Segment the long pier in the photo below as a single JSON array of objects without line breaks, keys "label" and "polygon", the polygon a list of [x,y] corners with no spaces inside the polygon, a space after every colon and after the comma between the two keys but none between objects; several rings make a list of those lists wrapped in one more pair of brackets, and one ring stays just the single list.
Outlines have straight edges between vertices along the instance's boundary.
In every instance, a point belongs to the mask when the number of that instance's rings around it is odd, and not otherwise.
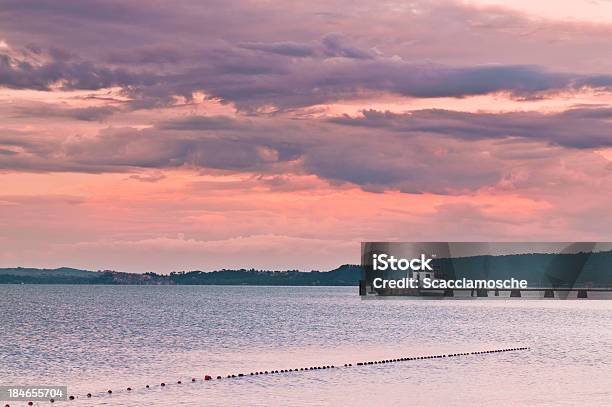
[{"label": "long pier", "polygon": [[[588,292],[608,292],[612,294],[612,288],[581,288],[559,287],[539,287],[535,288],[511,289],[453,289],[452,291],[470,291],[470,297],[489,297],[489,292],[493,292],[493,296],[499,297],[501,292],[510,292],[509,298],[521,298],[523,292],[543,292],[543,298],[556,298],[555,293],[561,292],[566,293],[576,292],[576,298],[588,298]],[[444,290],[444,296],[452,296],[455,294],[448,295],[447,290]]]},{"label": "long pier", "polygon": [[[481,298],[492,297],[515,298],[522,298],[524,294],[538,292],[543,294],[541,298],[585,299],[590,298],[589,293],[594,293],[601,294],[610,293],[605,299],[612,299],[612,287],[607,288],[601,287],[533,287],[514,289],[464,288],[442,289],[425,289],[417,288],[395,289],[388,288],[380,289],[373,289],[366,285],[365,280],[360,280],[359,289],[360,296],[366,296],[370,294],[385,296],[431,297],[455,297],[458,292],[457,297],[464,298],[476,297]],[[527,295],[529,299],[535,296]],[[602,295],[597,295],[594,297],[602,297]],[[575,297],[570,295],[575,292]]]}]

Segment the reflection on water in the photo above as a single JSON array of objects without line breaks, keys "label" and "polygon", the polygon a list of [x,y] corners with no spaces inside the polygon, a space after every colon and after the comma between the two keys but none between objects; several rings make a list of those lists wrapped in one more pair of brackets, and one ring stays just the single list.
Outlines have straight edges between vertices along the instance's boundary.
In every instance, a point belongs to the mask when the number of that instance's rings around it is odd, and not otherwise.
[{"label": "reflection on water", "polygon": [[[70,393],[80,397],[72,405],[154,406],[247,405],[405,405],[440,406],[506,405],[535,406],[612,406],[612,301],[449,300],[445,301],[407,300],[361,301],[356,288],[332,287],[86,286],[0,286],[0,384],[68,384]],[[459,352],[530,345],[531,351],[405,362],[390,364],[192,383],[190,378],[253,371],[349,363],[366,360],[433,353]],[[115,393],[84,400],[84,394],[100,392],[110,388]],[[161,381],[169,384],[163,390],[157,386]],[[122,390],[129,386],[136,390],[129,392]]]}]

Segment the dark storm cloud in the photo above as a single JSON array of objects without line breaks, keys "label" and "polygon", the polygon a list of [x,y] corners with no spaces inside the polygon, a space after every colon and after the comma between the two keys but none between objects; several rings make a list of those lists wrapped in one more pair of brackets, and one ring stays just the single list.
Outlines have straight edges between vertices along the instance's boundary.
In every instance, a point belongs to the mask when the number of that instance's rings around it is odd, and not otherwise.
[{"label": "dark storm cloud", "polygon": [[11,116],[15,118],[33,118],[37,119],[56,118],[69,118],[84,121],[101,121],[121,110],[117,107],[111,106],[94,106],[78,108],[71,108],[61,107],[51,104],[31,102],[27,103],[15,104],[10,110]]},{"label": "dark storm cloud", "polygon": [[273,42],[271,43],[248,43],[238,44],[243,48],[287,56],[294,57],[305,57],[314,56],[317,51],[314,47],[306,44],[302,44],[294,42]]},{"label": "dark storm cloud", "polygon": [[[612,76],[598,76],[594,78],[578,75],[554,73],[532,66],[505,66],[495,65],[464,67],[452,67],[435,64],[416,64],[389,58],[373,58],[351,52],[351,57],[313,58],[297,61],[277,55],[263,56],[251,51],[234,48],[207,50],[198,65],[178,72],[154,73],[132,69],[108,67],[77,59],[55,59],[51,56],[39,63],[0,54],[0,85],[12,88],[46,90],[56,83],[65,89],[85,89],[92,90],[116,86],[124,87],[135,99],[134,104],[156,98],[165,104],[175,95],[189,96],[196,91],[203,91],[211,96],[235,103],[240,109],[251,110],[263,106],[273,106],[282,109],[305,106],[359,96],[366,92],[388,92],[405,96],[425,98],[438,97],[461,97],[499,92],[506,92],[518,97],[536,97],[543,93],[590,87],[607,88],[612,84]],[[156,51],[144,58],[163,58],[164,50]],[[133,57],[142,62],[143,55],[136,53]]]},{"label": "dark storm cloud", "polygon": [[[8,153],[0,156],[0,168],[27,171],[127,172],[141,169],[163,169],[185,167],[203,170],[247,171],[260,174],[275,175],[290,173],[312,174],[335,183],[352,183],[372,192],[393,189],[414,193],[424,192],[449,193],[475,189],[498,182],[503,178],[507,163],[546,159],[559,152],[555,149],[534,148],[539,145],[558,145],[575,148],[595,148],[612,146],[612,135],[608,127],[612,108],[579,108],[554,114],[534,113],[470,113],[439,110],[424,110],[403,114],[367,111],[359,118],[343,117],[332,120],[298,121],[286,119],[234,119],[222,117],[197,116],[161,121],[153,128],[138,130],[130,128],[109,128],[92,138],[68,138],[51,142],[43,136],[28,138],[26,143],[14,132],[0,138],[0,148],[17,154]],[[518,148],[515,139],[531,143],[531,148]]]},{"label": "dark storm cloud", "polygon": [[40,16],[40,18],[70,18],[92,22],[108,21],[109,22],[135,22],[139,20],[151,20],[154,15],[159,15],[159,8],[155,7],[142,7],[144,2],[134,2],[115,0],[62,0],[58,1],[30,0],[1,0],[0,4],[3,13],[10,13],[12,16],[26,18],[34,16]]},{"label": "dark storm cloud", "polygon": [[88,166],[103,168],[107,171],[120,172],[138,168],[172,168],[183,167],[240,171],[250,170],[264,173],[270,171],[270,167],[277,163],[290,161],[298,157],[300,145],[291,142],[255,132],[251,134],[239,136],[234,133],[209,132],[211,133],[162,131],[155,129],[136,130],[131,128],[113,129],[103,130],[97,138],[65,142],[60,147],[60,153],[66,161],[76,162]]},{"label": "dark storm cloud", "polygon": [[339,57],[353,59],[371,59],[375,56],[370,52],[364,50],[352,45],[341,33],[328,33],[321,38],[321,40],[311,44],[285,41],[287,42],[279,42],[263,43],[265,42],[239,44],[243,48],[291,57]]},{"label": "dark storm cloud", "polygon": [[160,45],[158,46],[149,46],[138,48],[133,48],[125,50],[115,50],[110,52],[107,60],[114,64],[169,64],[179,62],[183,57],[181,51],[172,47],[165,45]]},{"label": "dark storm cloud", "polygon": [[354,59],[371,59],[373,58],[372,54],[349,44],[347,40],[339,33],[329,33],[322,38],[322,43],[324,46],[326,55],[333,57],[342,57]]},{"label": "dark storm cloud", "polygon": [[88,61],[72,60],[63,60],[50,55],[50,59],[40,62],[30,61],[15,58],[5,53],[0,53],[0,86],[19,89],[49,90],[52,85],[58,85],[64,89],[78,89],[93,90],[115,86],[129,86],[139,84],[151,83],[152,75],[147,82],[146,75],[138,75],[121,68],[113,68],[98,66]]},{"label": "dark storm cloud", "polygon": [[434,134],[467,140],[500,139],[515,137],[541,141],[572,148],[595,148],[612,146],[612,129],[609,124],[612,117],[612,109],[605,107],[586,108],[582,107],[556,113],[522,112],[500,113],[475,113],[451,111],[438,109],[422,110],[401,114],[369,110],[363,112],[363,117],[351,117],[347,116],[329,119],[330,122],[347,126],[389,130],[399,134]]},{"label": "dark storm cloud", "polygon": [[[284,110],[387,92],[417,98],[462,97],[503,92],[517,98],[537,98],[560,92],[589,88],[609,90],[612,85],[612,75],[582,74],[543,65],[470,62],[464,57],[461,63],[437,62],[425,54],[420,44],[430,36],[422,34],[427,21],[442,32],[462,21],[469,22],[470,30],[489,30],[491,35],[500,35],[513,25],[532,29],[528,20],[509,14],[506,19],[499,20],[499,11],[492,17],[485,12],[448,4],[444,7],[416,3],[420,17],[408,12],[400,16],[415,25],[413,31],[391,31],[394,35],[369,35],[360,24],[363,18],[386,16],[389,24],[380,30],[391,30],[401,19],[387,16],[384,8],[368,14],[366,7],[349,16],[342,13],[321,13],[320,5],[306,6],[292,14],[280,5],[269,4],[259,9],[249,2],[210,2],[204,7],[199,3],[185,0],[167,4],[136,1],[80,1],[0,0],[0,28],[0,38],[8,41],[11,50],[0,49],[0,86],[44,90],[59,82],[67,89],[97,89],[118,85],[134,98],[131,104],[134,109],[162,106],[172,102],[174,95],[189,97],[196,91],[233,103],[241,110],[253,112],[264,106]],[[459,48],[480,38],[466,28],[456,34]],[[23,49],[35,56],[45,56],[42,60],[20,56]],[[429,48],[429,52],[436,54],[436,48]]]},{"label": "dark storm cloud", "polygon": [[[417,63],[401,59],[374,55],[366,51],[345,45],[338,35],[332,34],[320,40],[327,46],[313,49],[312,55],[298,59],[265,49],[266,53],[256,52],[264,50],[263,43],[252,46],[247,50],[230,46],[202,51],[202,61],[195,61],[196,66],[166,77],[157,85],[141,89],[143,95],[164,95],[177,94],[189,96],[192,91],[200,90],[226,101],[234,102],[239,109],[251,111],[262,106],[273,106],[281,110],[330,102],[384,92],[418,98],[453,97],[458,98],[469,96],[505,92],[517,98],[532,98],[544,96],[549,93],[578,90],[584,88],[609,89],[612,85],[612,76],[590,76],[553,72],[538,66],[524,65],[504,65],[450,66],[432,63]],[[272,44],[271,48],[278,51],[279,44]]]},{"label": "dark storm cloud", "polygon": [[[53,145],[50,150],[41,151],[32,159],[34,147],[20,157],[0,158],[0,168],[33,171],[128,172],[146,169],[192,168],[202,170],[247,171],[265,175],[277,175],[289,173],[314,174],[333,183],[353,183],[369,191],[392,189],[415,193],[426,192],[448,193],[452,191],[472,189],[495,182],[501,177],[501,171],[492,158],[480,157],[478,152],[461,147],[448,155],[446,161],[438,161],[428,148],[432,143],[424,139],[408,141],[392,136],[374,137],[369,133],[335,133],[335,137],[329,137],[333,129],[320,126],[315,128],[278,124],[273,132],[269,126],[249,125],[250,130],[235,131],[235,125],[206,131],[190,120],[180,131],[157,128],[141,130],[129,129],[106,129],[95,138],[69,140]],[[480,164],[478,168],[467,165],[477,159]],[[192,126],[199,130],[186,130]]]},{"label": "dark storm cloud", "polygon": [[553,92],[574,91],[587,87],[608,90],[612,85],[612,76],[604,77],[600,76],[592,81],[586,76],[551,72],[536,66],[513,66],[492,65],[465,67],[452,67],[436,64],[419,64],[383,57],[368,59],[342,58],[309,58],[296,61],[281,58],[277,55],[265,57],[233,50],[211,52],[211,65],[192,68],[188,71],[166,76],[149,87],[137,87],[135,91],[143,97],[151,96],[160,97],[176,94],[188,96],[193,92],[200,90],[210,95],[235,104],[239,109],[251,111],[263,106],[273,106],[281,110],[307,106],[383,92],[418,98],[453,97],[457,98],[503,92],[518,98],[537,98]]}]

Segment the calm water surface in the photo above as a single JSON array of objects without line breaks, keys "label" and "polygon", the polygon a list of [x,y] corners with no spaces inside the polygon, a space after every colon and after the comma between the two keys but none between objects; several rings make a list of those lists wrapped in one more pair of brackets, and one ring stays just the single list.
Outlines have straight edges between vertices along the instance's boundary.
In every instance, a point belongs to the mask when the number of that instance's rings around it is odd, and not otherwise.
[{"label": "calm water surface", "polygon": [[[356,288],[328,287],[98,286],[72,286],[0,285],[0,384],[65,384],[78,400],[62,404],[81,406],[321,405],[516,406],[612,406],[612,301],[488,300],[360,300]],[[304,367],[429,354],[470,351],[530,345],[529,351],[293,373],[191,383],[191,378]],[[83,398],[88,391],[95,395],[91,400]],[[169,384],[163,389],[158,386],[162,381]],[[111,396],[103,393],[108,389],[115,391]]]}]

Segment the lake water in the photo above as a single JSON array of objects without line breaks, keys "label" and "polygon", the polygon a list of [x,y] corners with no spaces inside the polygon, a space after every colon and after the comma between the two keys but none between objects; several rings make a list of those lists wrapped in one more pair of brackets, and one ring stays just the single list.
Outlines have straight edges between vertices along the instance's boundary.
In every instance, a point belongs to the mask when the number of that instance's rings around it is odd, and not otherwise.
[{"label": "lake water", "polygon": [[[612,301],[506,300],[483,299],[442,301],[401,299],[361,300],[355,287],[94,286],[70,286],[0,285],[0,384],[64,384],[78,399],[60,404],[83,406],[321,405],[512,406],[612,406]],[[465,352],[521,346],[532,347],[523,351],[290,373],[206,381],[201,380],[206,373],[213,376],[324,365],[342,366],[346,363],[452,352]],[[11,402],[11,406],[24,406],[26,402]],[[94,397],[84,398],[89,391]]]}]

